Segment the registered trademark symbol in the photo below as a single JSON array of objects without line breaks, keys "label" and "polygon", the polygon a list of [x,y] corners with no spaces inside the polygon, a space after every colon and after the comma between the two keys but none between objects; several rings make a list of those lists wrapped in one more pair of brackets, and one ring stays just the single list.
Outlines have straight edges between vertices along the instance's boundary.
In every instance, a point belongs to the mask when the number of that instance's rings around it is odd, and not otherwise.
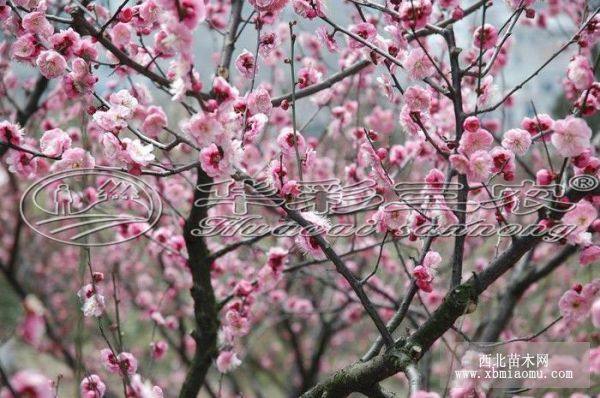
[{"label": "registered trademark symbol", "polygon": [[572,177],[569,181],[569,186],[574,189],[580,191],[592,191],[600,185],[599,179],[594,176],[590,175],[580,175]]}]

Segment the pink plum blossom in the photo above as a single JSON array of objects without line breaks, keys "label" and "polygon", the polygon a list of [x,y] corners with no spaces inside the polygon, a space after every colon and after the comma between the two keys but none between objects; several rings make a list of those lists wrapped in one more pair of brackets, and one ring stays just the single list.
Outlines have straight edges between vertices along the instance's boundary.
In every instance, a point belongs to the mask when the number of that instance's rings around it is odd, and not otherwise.
[{"label": "pink plum blossom", "polygon": [[511,129],[504,133],[504,137],[502,141],[502,146],[512,151],[516,154],[522,156],[526,153],[530,146],[532,142],[530,134],[526,131],[521,129]]},{"label": "pink plum blossom", "polygon": [[306,144],[303,136],[298,132],[294,133],[293,129],[284,129],[277,138],[277,142],[281,150],[285,155],[289,156],[293,156],[297,147],[299,153],[303,153],[305,149]]},{"label": "pink plum blossom", "polygon": [[549,170],[545,169],[540,169],[536,174],[536,182],[540,185],[550,185],[556,176]]},{"label": "pink plum blossom", "polygon": [[200,163],[203,169],[209,176],[213,177],[226,175],[231,172],[236,162],[239,157],[240,145],[239,141],[235,141],[222,148],[214,143],[204,148],[200,152]]},{"label": "pink plum blossom", "polygon": [[44,132],[44,133],[40,140],[40,147],[41,151],[44,155],[52,157],[56,157],[60,156],[63,152],[71,147],[72,140],[68,134],[60,129],[56,128]]},{"label": "pink plum blossom", "polygon": [[498,34],[497,30],[493,25],[489,24],[484,24],[483,26],[479,26],[473,33],[473,38],[474,46],[478,48],[482,48],[485,50],[489,49],[495,46],[497,42],[498,38]]},{"label": "pink plum blossom", "polygon": [[161,388],[152,384],[149,380],[143,380],[139,374],[134,374],[131,378],[131,382],[129,387],[128,396],[132,396],[134,398],[164,398],[163,392]]},{"label": "pink plum blossom", "polygon": [[253,54],[246,50],[244,50],[236,59],[235,64],[237,69],[245,78],[250,79],[253,77],[256,72],[257,67],[255,58]]},{"label": "pink plum blossom", "polygon": [[100,354],[103,364],[108,371],[112,373],[122,373],[132,375],[136,373],[138,364],[136,358],[130,353],[126,352],[122,352],[116,355],[109,349],[101,349]]},{"label": "pink plum blossom", "polygon": [[432,4],[430,0],[415,0],[408,2],[402,2],[400,10],[400,14],[402,22],[405,28],[418,29],[425,26],[432,11]]},{"label": "pink plum blossom", "polygon": [[115,45],[119,47],[123,47],[130,43],[131,38],[131,34],[130,25],[125,23],[119,22],[114,26],[110,32],[111,38]]},{"label": "pink plum blossom", "polygon": [[247,122],[246,131],[244,137],[245,143],[254,142],[257,138],[264,130],[268,121],[268,117],[261,113],[260,113],[248,118]]},{"label": "pink plum blossom", "polygon": [[197,25],[205,20],[207,16],[206,3],[202,0],[183,0],[181,3],[181,8],[182,6],[184,16],[183,19],[183,24],[189,29],[195,29]]},{"label": "pink plum blossom", "polygon": [[474,181],[481,182],[485,181],[488,177],[491,171],[492,160],[488,152],[483,150],[479,150],[474,153],[470,156],[469,163],[469,168],[467,173],[468,179]]},{"label": "pink plum blossom", "polygon": [[23,135],[23,130],[17,125],[13,124],[6,120],[2,120],[4,121],[0,121],[0,141],[4,143],[8,143],[14,145],[18,145],[21,143]]},{"label": "pink plum blossom", "polygon": [[589,202],[584,200],[579,202],[566,213],[562,220],[563,224],[568,225],[575,226],[577,229],[577,231],[584,232],[592,223],[597,217],[598,213],[594,206]]},{"label": "pink plum blossom", "polygon": [[152,354],[152,358],[156,360],[160,360],[161,359],[165,356],[168,349],[168,345],[164,340],[160,340],[155,342],[151,343]]},{"label": "pink plum blossom", "polygon": [[167,115],[165,113],[162,108],[155,106],[151,106],[148,108],[148,112],[140,129],[147,135],[151,137],[157,137],[164,127],[166,127],[168,123]]},{"label": "pink plum blossom", "polygon": [[35,347],[41,343],[46,331],[46,324],[44,319],[45,311],[46,311],[41,302],[35,297],[30,295],[25,298],[23,305],[25,312],[24,318],[17,328],[17,333],[25,343],[29,344]]},{"label": "pink plum blossom", "polygon": [[594,81],[594,74],[591,66],[587,57],[581,56],[575,56],[569,64],[567,74],[568,79],[572,82],[577,89],[582,90],[587,89]]},{"label": "pink plum blossom", "polygon": [[[375,26],[370,23],[364,22],[350,27],[350,31],[354,34],[358,36],[362,39],[368,42],[372,40],[375,36],[377,32]],[[352,48],[360,48],[364,46],[364,44],[357,40],[353,39],[349,39],[349,46]]]},{"label": "pink plum blossom", "polygon": [[552,129],[554,125],[554,121],[549,115],[545,114],[538,114],[531,118],[525,117],[521,124],[522,128],[526,130],[533,136],[537,135],[541,132],[546,132]]},{"label": "pink plum blossom", "polygon": [[218,129],[218,123],[213,118],[206,114],[202,113],[195,114],[189,119],[182,124],[182,130],[194,138],[199,146],[203,146],[207,145],[215,140]]},{"label": "pink plum blossom", "polygon": [[435,73],[435,68],[433,64],[429,58],[424,51],[420,48],[413,48],[408,54],[404,63],[404,65],[408,72],[411,78],[416,79],[423,79],[429,77]]},{"label": "pink plum blossom", "polygon": [[46,37],[50,36],[53,32],[54,28],[47,19],[44,13],[39,11],[35,11],[25,15],[22,21],[22,25],[25,30],[31,33],[36,34],[42,37]]},{"label": "pink plum blossom", "polygon": [[570,157],[580,155],[590,144],[590,139],[592,134],[591,130],[585,121],[579,118],[570,116],[565,119],[557,120],[554,124],[554,132],[551,137],[551,141],[559,154],[565,157]]},{"label": "pink plum blossom", "polygon": [[54,390],[52,387],[52,381],[42,374],[29,370],[22,370],[15,374],[10,379],[10,384],[17,396],[13,395],[8,388],[3,388],[0,393],[0,397],[5,398],[18,398],[28,396],[38,398],[53,398],[55,395]]},{"label": "pink plum blossom", "polygon": [[492,173],[501,173],[506,181],[511,181],[514,179],[516,166],[515,163],[515,156],[514,152],[499,146],[495,146],[490,152],[490,156],[492,157]]},{"label": "pink plum blossom", "polygon": [[270,32],[266,33],[263,33],[260,37],[259,52],[263,57],[267,57],[280,43],[280,39],[278,35],[274,32]]},{"label": "pink plum blossom", "polygon": [[480,120],[475,116],[469,116],[464,120],[463,125],[464,130],[470,132],[476,132],[480,129],[481,123],[480,125]]},{"label": "pink plum blossom", "polygon": [[571,289],[564,293],[559,302],[559,308],[561,313],[566,319],[571,320],[577,321],[581,320],[586,317],[589,312],[592,303],[583,295]]},{"label": "pink plum blossom", "polygon": [[487,130],[483,129],[479,129],[473,132],[468,131],[464,132],[460,140],[460,144],[459,148],[461,152],[468,155],[481,150],[485,150],[489,149],[493,142],[493,137]]},{"label": "pink plum blossom", "polygon": [[153,145],[151,144],[144,145],[139,139],[132,140],[128,138],[124,138],[122,141],[125,148],[126,155],[126,159],[136,164],[141,166],[145,166],[154,160],[155,156],[152,152],[154,149]]},{"label": "pink plum blossom", "polygon": [[319,16],[324,16],[324,5],[322,0],[292,0],[293,10],[299,15],[305,18],[310,19],[314,19]]},{"label": "pink plum blossom", "polygon": [[271,97],[269,93],[266,89],[262,88],[258,88],[249,95],[247,105],[249,110],[252,114],[261,113],[269,115],[273,107],[271,101]]},{"label": "pink plum blossom", "polygon": [[71,72],[66,75],[64,79],[65,89],[69,98],[74,98],[91,93],[94,86],[97,81],[97,77],[90,73],[88,64],[82,58],[77,58],[72,61]]},{"label": "pink plum blossom", "polygon": [[278,11],[282,9],[288,2],[288,0],[250,0],[250,4],[254,6],[258,11],[269,12],[273,13]]},{"label": "pink plum blossom", "polygon": [[419,289],[425,292],[429,293],[433,291],[432,283],[434,278],[432,272],[426,267],[421,265],[417,265],[413,270],[412,274]]},{"label": "pink plum blossom", "polygon": [[102,398],[106,391],[106,385],[97,374],[92,374],[83,378],[80,384],[80,389],[81,393],[84,398]]},{"label": "pink plum blossom", "polygon": [[596,263],[600,260],[600,246],[596,245],[592,245],[584,249],[583,249],[580,255],[579,261],[581,265],[588,265]]},{"label": "pink plum blossom", "polygon": [[330,223],[327,219],[312,212],[305,212],[300,214],[310,223],[309,227],[303,228],[301,233],[296,237],[295,242],[303,253],[316,259],[323,259],[325,255],[320,246],[316,237],[326,232],[330,228]]},{"label": "pink plum blossom", "polygon": [[53,164],[52,169],[55,171],[60,171],[70,169],[76,169],[81,168],[86,169],[93,168],[95,164],[95,160],[90,153],[81,148],[69,148],[63,152],[61,159]]},{"label": "pink plum blossom", "polygon": [[37,66],[39,67],[40,71],[45,78],[51,79],[56,78],[61,76],[65,73],[67,65],[66,61],[63,56],[56,52],[51,50],[41,52],[36,61]]},{"label": "pink plum blossom", "polygon": [[[370,5],[339,2],[327,9],[323,0],[253,0],[249,2],[198,0],[143,0],[128,3],[88,2],[81,6],[49,0],[0,0],[0,194],[0,267],[9,300],[0,300],[18,344],[27,349],[14,351],[5,371],[16,393],[2,386],[0,398],[47,397],[74,393],[87,398],[121,395],[131,398],[245,394],[254,390],[273,396],[273,374],[293,393],[368,394],[381,382],[403,394],[408,387],[381,331],[406,310],[404,293],[418,291],[400,325],[388,332],[395,339],[405,336],[414,363],[430,357],[432,365],[421,369],[423,380],[446,380],[452,358],[443,351],[453,325],[466,335],[506,342],[529,334],[561,314],[563,319],[544,332],[555,341],[596,341],[600,318],[600,279],[592,279],[600,258],[599,188],[577,189],[575,182],[600,176],[600,163],[593,116],[600,112],[600,82],[596,81],[595,55],[600,39],[600,17],[586,1],[503,1],[393,0]],[[451,398],[485,397],[490,384],[472,380],[447,386]],[[84,247],[57,244],[53,239],[71,228],[91,233]],[[414,398],[440,398],[445,385],[436,382],[410,390]],[[226,374],[240,367],[245,379],[258,369],[264,375],[239,386]],[[590,372],[600,374],[600,350],[591,349]],[[561,44],[549,39],[558,24],[566,32]],[[522,297],[515,303],[503,299],[516,285]],[[477,307],[454,297],[466,288]],[[469,353],[458,366],[468,370],[476,358]],[[535,37],[535,57],[528,53],[528,36]],[[39,356],[44,375],[29,369]],[[78,380],[62,379],[81,368]],[[83,173],[81,184],[65,180]],[[131,216],[146,219],[115,225]],[[352,374],[352,383],[341,383],[344,374]],[[54,181],[54,172],[69,176]],[[385,372],[370,372],[374,363]],[[486,322],[501,317],[502,325]]]},{"label": "pink plum blossom", "polygon": [[298,88],[302,89],[317,83],[321,80],[322,74],[319,70],[312,66],[302,67],[298,72]]},{"label": "pink plum blossom", "polygon": [[395,231],[399,229],[406,223],[407,217],[407,212],[400,206],[390,205],[380,207],[373,217],[373,219],[378,227],[378,231],[382,232],[389,231]]},{"label": "pink plum blossom", "polygon": [[241,363],[240,359],[237,356],[235,352],[231,351],[222,351],[217,358],[216,362],[218,370],[222,373],[226,373],[230,372],[239,366]]},{"label": "pink plum blossom", "polygon": [[411,111],[415,111],[424,112],[428,110],[430,105],[431,99],[431,95],[428,91],[417,86],[410,86],[405,92],[404,99],[406,104]]},{"label": "pink plum blossom", "polygon": [[66,57],[70,58],[74,54],[76,47],[79,43],[81,39],[79,34],[71,28],[67,28],[69,29],[58,31],[60,32],[55,33],[49,37],[49,40],[52,45],[52,48],[60,54]]},{"label": "pink plum blossom", "polygon": [[213,84],[213,90],[215,94],[216,99],[219,104],[225,104],[230,102],[237,98],[239,94],[237,89],[231,86],[226,80],[219,76],[214,79]]},{"label": "pink plum blossom", "polygon": [[19,151],[10,151],[8,157],[6,161],[9,167],[9,172],[16,173],[21,176],[27,178],[32,178],[36,176],[40,162],[39,159],[28,153]]},{"label": "pink plum blossom", "polygon": [[430,188],[442,188],[445,181],[445,175],[440,170],[436,169],[433,169],[429,171],[429,172],[425,177],[425,181]]},{"label": "pink plum blossom", "polygon": [[20,36],[12,45],[12,55],[17,59],[24,61],[31,61],[36,58],[40,51],[40,47],[36,38],[32,33],[28,33]]},{"label": "pink plum blossom", "polygon": [[84,316],[89,317],[100,317],[104,313],[106,305],[104,296],[98,292],[94,286],[89,284],[80,289],[77,294],[81,301],[83,302],[82,309]]},{"label": "pink plum blossom", "polygon": [[316,29],[315,33],[320,42],[324,44],[329,52],[333,53],[338,51],[339,47],[333,35],[328,32],[327,27],[321,26]]},{"label": "pink plum blossom", "polygon": [[438,252],[432,251],[428,251],[424,258],[423,265],[424,266],[428,268],[432,268],[434,269],[438,267],[441,263],[442,262],[442,258]]}]

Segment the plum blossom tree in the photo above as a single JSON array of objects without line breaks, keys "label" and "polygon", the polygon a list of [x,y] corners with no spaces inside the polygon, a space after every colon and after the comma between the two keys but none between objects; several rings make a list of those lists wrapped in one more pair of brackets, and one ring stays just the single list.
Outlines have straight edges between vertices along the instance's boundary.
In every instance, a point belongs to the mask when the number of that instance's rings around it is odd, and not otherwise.
[{"label": "plum blossom tree", "polygon": [[[0,0],[0,165],[0,220],[0,268],[7,291],[21,303],[15,329],[16,356],[41,355],[43,363],[11,362],[0,353],[0,397],[131,397],[264,396],[343,397],[355,393],[375,398],[407,393],[414,398],[491,396],[483,383],[450,383],[455,347],[461,342],[522,340],[587,341],[598,347],[600,319],[600,281],[593,271],[600,261],[599,137],[592,119],[600,109],[600,84],[596,79],[600,57],[600,9],[595,1],[330,0],[147,0],[114,2],[99,0]],[[108,231],[123,243],[96,248],[56,244],[27,227],[18,210],[21,196],[33,181],[69,170],[119,172],[138,177],[158,192],[164,211],[151,230],[136,222]],[[525,89],[549,77],[569,110],[560,113]],[[516,65],[515,54],[528,44],[523,34],[555,36],[521,66]],[[72,207],[84,208],[106,192],[89,188],[72,198]],[[589,349],[591,374],[600,375],[600,348]]]}]

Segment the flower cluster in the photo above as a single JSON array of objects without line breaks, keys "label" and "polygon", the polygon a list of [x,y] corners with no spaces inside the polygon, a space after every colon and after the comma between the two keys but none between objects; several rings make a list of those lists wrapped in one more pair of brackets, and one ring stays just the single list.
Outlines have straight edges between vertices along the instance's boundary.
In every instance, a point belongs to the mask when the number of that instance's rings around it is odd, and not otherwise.
[{"label": "flower cluster", "polygon": [[[563,317],[545,332],[562,341],[596,341],[600,320],[600,284],[593,273],[600,260],[600,159],[598,145],[600,15],[593,2],[516,0],[467,2],[458,0],[356,1],[327,4],[322,0],[147,0],[114,5],[100,1],[0,0],[0,207],[0,272],[13,294],[6,300],[22,310],[6,311],[17,348],[7,344],[9,363],[0,398],[23,396],[49,398],[65,394],[59,374],[85,398],[99,398],[123,394],[128,398],[197,397],[202,387],[211,396],[380,394],[379,384],[390,375],[410,371],[389,352],[398,335],[407,339],[415,362],[429,351],[433,366],[419,367],[435,387],[447,379],[448,359],[435,353],[446,349],[447,333],[461,316],[459,337],[484,336],[491,341],[518,339],[542,322]],[[450,387],[449,397],[486,396],[488,387],[478,382]],[[471,303],[449,301],[462,284],[474,296]],[[590,350],[592,373],[600,373],[600,349]],[[21,359],[32,350],[45,356],[39,365]],[[385,382],[400,393],[408,388],[402,377]],[[62,176],[72,172],[85,177],[69,186]],[[412,397],[435,398],[442,394],[417,390]],[[440,337],[419,347],[423,333]],[[94,245],[96,235],[118,245]],[[127,185],[116,180],[125,176],[140,183]],[[86,185],[98,171],[97,186]],[[360,365],[343,366],[361,357]],[[145,193],[158,203],[146,203]]]}]

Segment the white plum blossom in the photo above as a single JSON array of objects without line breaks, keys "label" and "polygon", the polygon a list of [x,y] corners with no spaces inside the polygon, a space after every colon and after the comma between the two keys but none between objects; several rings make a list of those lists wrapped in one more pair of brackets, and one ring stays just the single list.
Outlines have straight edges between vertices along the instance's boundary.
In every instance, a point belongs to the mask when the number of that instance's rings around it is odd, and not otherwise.
[{"label": "white plum blossom", "polygon": [[139,374],[134,374],[131,378],[131,389],[133,393],[135,398],[163,398],[163,392],[161,388],[157,386],[153,386],[149,380],[143,380]]},{"label": "white plum blossom", "polygon": [[152,144],[143,145],[139,139],[133,140],[125,137],[122,141],[125,146],[125,151],[128,158],[133,162],[144,167],[156,158],[152,152],[154,148]]},{"label": "white plum blossom", "polygon": [[87,284],[79,290],[77,294],[79,298],[83,301],[82,310],[85,317],[98,317],[102,315],[106,307],[104,295],[100,294],[97,287],[91,284]]}]

